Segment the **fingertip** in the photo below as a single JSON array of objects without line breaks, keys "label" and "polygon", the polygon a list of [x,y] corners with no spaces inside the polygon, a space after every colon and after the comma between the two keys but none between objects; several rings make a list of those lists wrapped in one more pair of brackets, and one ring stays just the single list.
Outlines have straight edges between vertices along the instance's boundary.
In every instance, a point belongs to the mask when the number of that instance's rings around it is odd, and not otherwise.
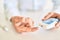
[{"label": "fingertip", "polygon": [[42,21],[46,20],[44,19],[43,17]]},{"label": "fingertip", "polygon": [[55,28],[59,28],[60,26],[60,22],[59,22],[58,23],[57,22],[55,26],[57,27]]}]

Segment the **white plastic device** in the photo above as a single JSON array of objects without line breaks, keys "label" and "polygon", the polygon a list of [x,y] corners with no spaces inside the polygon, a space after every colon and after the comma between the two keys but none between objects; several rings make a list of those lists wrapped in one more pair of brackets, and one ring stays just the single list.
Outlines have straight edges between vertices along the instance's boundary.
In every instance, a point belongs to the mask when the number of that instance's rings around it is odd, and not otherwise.
[{"label": "white plastic device", "polygon": [[58,21],[58,19],[54,18],[50,18],[50,19],[40,22],[40,26],[44,28],[45,29],[51,29],[55,27],[55,25]]}]

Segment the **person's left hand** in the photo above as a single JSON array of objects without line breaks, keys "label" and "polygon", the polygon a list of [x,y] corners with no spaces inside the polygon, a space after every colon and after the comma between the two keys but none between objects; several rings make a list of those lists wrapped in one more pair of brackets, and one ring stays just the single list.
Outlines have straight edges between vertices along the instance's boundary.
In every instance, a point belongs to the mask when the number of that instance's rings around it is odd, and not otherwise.
[{"label": "person's left hand", "polygon": [[13,25],[17,31],[18,32],[22,33],[23,32],[33,32],[37,30],[39,28],[35,27],[34,28],[34,23],[31,18],[27,17],[28,18],[16,16],[14,17],[13,18],[12,16],[11,21]]}]

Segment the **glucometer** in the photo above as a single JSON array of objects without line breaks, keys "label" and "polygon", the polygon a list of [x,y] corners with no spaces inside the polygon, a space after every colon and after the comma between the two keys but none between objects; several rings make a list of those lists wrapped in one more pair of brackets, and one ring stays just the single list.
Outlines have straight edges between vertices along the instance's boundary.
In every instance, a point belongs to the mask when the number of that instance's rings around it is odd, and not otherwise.
[{"label": "glucometer", "polygon": [[50,19],[43,21],[40,22],[40,26],[44,28],[45,29],[50,29],[54,28],[56,23],[60,21],[59,19],[55,18],[50,18]]}]

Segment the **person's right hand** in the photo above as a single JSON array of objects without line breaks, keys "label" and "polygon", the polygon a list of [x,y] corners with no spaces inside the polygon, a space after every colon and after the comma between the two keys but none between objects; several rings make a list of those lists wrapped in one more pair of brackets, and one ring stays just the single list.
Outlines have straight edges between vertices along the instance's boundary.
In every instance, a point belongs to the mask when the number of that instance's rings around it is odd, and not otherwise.
[{"label": "person's right hand", "polygon": [[42,19],[43,21],[48,19],[51,18],[56,18],[60,19],[60,14],[54,13],[55,12],[51,12],[49,13]]},{"label": "person's right hand", "polygon": [[[45,16],[42,20],[42,21],[46,20],[50,18],[56,18],[60,19],[60,14],[52,12],[49,12],[51,13],[47,13],[49,14]],[[60,22],[57,22],[55,25],[55,27],[53,29],[59,28],[60,26]]]}]

